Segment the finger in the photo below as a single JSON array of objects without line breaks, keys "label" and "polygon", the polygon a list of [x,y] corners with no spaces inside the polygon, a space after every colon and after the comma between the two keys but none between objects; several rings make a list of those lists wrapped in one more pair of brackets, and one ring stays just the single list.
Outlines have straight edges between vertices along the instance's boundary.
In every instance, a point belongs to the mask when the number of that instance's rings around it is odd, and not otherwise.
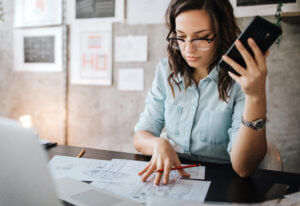
[{"label": "finger", "polygon": [[[189,177],[190,175],[190,174],[186,172],[182,169],[178,169],[180,170],[177,170],[181,177]],[[175,161],[175,165],[176,167],[180,167],[181,165],[179,158],[176,156]]]},{"label": "finger", "polygon": [[186,178],[190,176],[190,174],[186,172],[182,169],[178,170],[177,170],[181,177]]},{"label": "finger", "polygon": [[242,67],[242,66],[237,63],[232,59],[229,57],[225,55],[222,56],[224,57],[222,57],[224,61],[230,65],[234,70],[240,74],[240,75],[244,76],[248,75],[245,73],[247,73],[246,69]]},{"label": "finger", "polygon": [[156,168],[155,164],[152,164],[145,174],[142,178],[143,183],[144,182],[148,180],[146,179],[154,172]]},{"label": "finger", "polygon": [[269,50],[268,50],[265,55],[265,58],[269,56],[270,52]]},{"label": "finger", "polygon": [[247,67],[252,68],[256,67],[257,66],[255,61],[251,55],[241,42],[238,39],[235,43],[236,46],[243,58],[247,66]]},{"label": "finger", "polygon": [[146,172],[149,168],[151,164],[151,162],[148,163],[148,164],[142,171],[138,172],[139,177],[140,176]]},{"label": "finger", "polygon": [[229,71],[228,72],[229,76],[233,79],[240,84],[240,77]]},{"label": "finger", "polygon": [[156,172],[155,180],[154,181],[154,185],[159,186],[160,181],[162,176],[162,172]]},{"label": "finger", "polygon": [[167,184],[169,180],[169,176],[171,168],[170,162],[168,162],[165,164],[164,171],[164,176],[163,183],[166,184]]},{"label": "finger", "polygon": [[264,68],[264,66],[261,66],[265,64],[265,57],[260,49],[252,38],[249,38],[248,40],[248,44],[249,44],[251,48],[254,53],[255,59],[258,65],[259,70],[260,68]]}]

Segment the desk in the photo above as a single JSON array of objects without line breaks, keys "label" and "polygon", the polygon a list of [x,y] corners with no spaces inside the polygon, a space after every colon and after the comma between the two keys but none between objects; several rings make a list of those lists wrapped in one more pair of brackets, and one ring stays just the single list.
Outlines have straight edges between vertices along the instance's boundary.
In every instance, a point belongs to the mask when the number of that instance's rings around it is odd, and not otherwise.
[{"label": "desk", "polygon": [[[260,202],[270,199],[265,197],[266,194],[274,183],[289,185],[289,189],[285,192],[287,194],[299,191],[300,187],[300,174],[263,170],[258,170],[248,178],[241,178],[235,173],[230,164],[224,164],[202,163],[206,167],[205,180],[212,181],[207,195],[205,201],[220,202],[242,202],[247,203]],[[88,158],[110,160],[113,158],[136,160],[149,161],[150,157],[143,156],[143,155],[109,151],[85,148],[85,152],[82,158]],[[76,156],[82,149],[78,147],[66,146],[59,146],[61,145],[48,149],[48,156],[49,160],[55,155],[60,155],[76,157]],[[195,163],[181,158],[181,163],[188,164]]]}]

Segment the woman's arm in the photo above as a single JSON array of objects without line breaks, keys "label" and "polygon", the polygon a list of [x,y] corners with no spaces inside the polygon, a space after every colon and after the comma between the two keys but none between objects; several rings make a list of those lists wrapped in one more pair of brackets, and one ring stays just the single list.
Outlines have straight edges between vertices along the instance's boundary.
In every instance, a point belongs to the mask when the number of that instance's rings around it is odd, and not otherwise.
[{"label": "woman's arm", "polygon": [[147,131],[143,131],[143,130],[141,131],[137,131],[134,136],[134,141],[133,141],[135,149],[139,152],[145,155],[150,156],[152,155],[154,146],[160,138],[156,137],[151,133]]},{"label": "woman's arm", "polygon": [[[234,74],[229,72],[229,74],[234,80],[240,84],[242,89],[245,94],[245,104],[243,114],[244,120],[249,121],[266,118],[266,96],[265,89],[267,73],[266,58],[268,54],[264,55],[256,44],[253,39],[249,39],[248,43],[253,51],[255,57],[254,59],[239,41],[236,42],[236,46],[245,60],[247,66],[247,70],[225,55],[223,59],[237,71],[241,75],[240,77]],[[267,149],[266,138],[266,129],[259,130],[255,130],[242,124],[239,130],[238,135],[233,145],[230,155],[233,168],[241,177],[247,177],[256,169],[264,157]]]},{"label": "woman's arm", "polygon": [[[242,123],[239,132],[230,154],[232,165],[235,171],[242,177],[246,177],[250,175],[254,171],[255,171],[258,166],[264,157],[266,152],[266,129],[264,128],[261,130],[255,130],[245,126]],[[253,121],[257,119],[264,119],[266,116],[266,109],[265,111],[266,103],[266,98],[262,97],[254,98],[246,96],[243,117],[246,121]]]}]

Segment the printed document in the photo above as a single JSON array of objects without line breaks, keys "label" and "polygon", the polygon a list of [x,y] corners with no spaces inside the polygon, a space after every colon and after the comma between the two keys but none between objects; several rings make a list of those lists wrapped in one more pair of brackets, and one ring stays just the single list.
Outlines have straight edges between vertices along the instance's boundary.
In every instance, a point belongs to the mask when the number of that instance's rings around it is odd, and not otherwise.
[{"label": "printed document", "polygon": [[164,185],[161,180],[160,186],[154,186],[155,173],[149,176],[146,182],[142,182],[140,177],[137,173],[145,168],[150,162],[141,161],[118,159],[112,159],[111,161],[61,156],[54,156],[48,164],[52,175],[54,179],[67,177],[82,181],[89,181],[94,186],[124,197],[140,202],[146,203],[148,197],[152,196],[173,198],[177,199],[203,202],[210,186],[210,181],[199,181],[205,179],[205,166],[187,168],[184,170],[192,175],[188,179],[181,178],[176,170],[171,170],[168,184]]}]

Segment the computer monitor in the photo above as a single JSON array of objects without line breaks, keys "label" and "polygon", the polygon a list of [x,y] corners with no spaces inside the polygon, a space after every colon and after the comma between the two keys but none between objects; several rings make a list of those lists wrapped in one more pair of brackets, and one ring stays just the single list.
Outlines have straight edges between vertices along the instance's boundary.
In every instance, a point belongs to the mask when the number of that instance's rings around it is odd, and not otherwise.
[{"label": "computer monitor", "polygon": [[2,117],[0,117],[0,176],[0,205],[10,206],[23,205],[36,205],[51,206],[62,205],[58,198],[47,165],[47,160],[45,152],[40,144],[37,136],[29,129],[23,128],[18,122]]}]

